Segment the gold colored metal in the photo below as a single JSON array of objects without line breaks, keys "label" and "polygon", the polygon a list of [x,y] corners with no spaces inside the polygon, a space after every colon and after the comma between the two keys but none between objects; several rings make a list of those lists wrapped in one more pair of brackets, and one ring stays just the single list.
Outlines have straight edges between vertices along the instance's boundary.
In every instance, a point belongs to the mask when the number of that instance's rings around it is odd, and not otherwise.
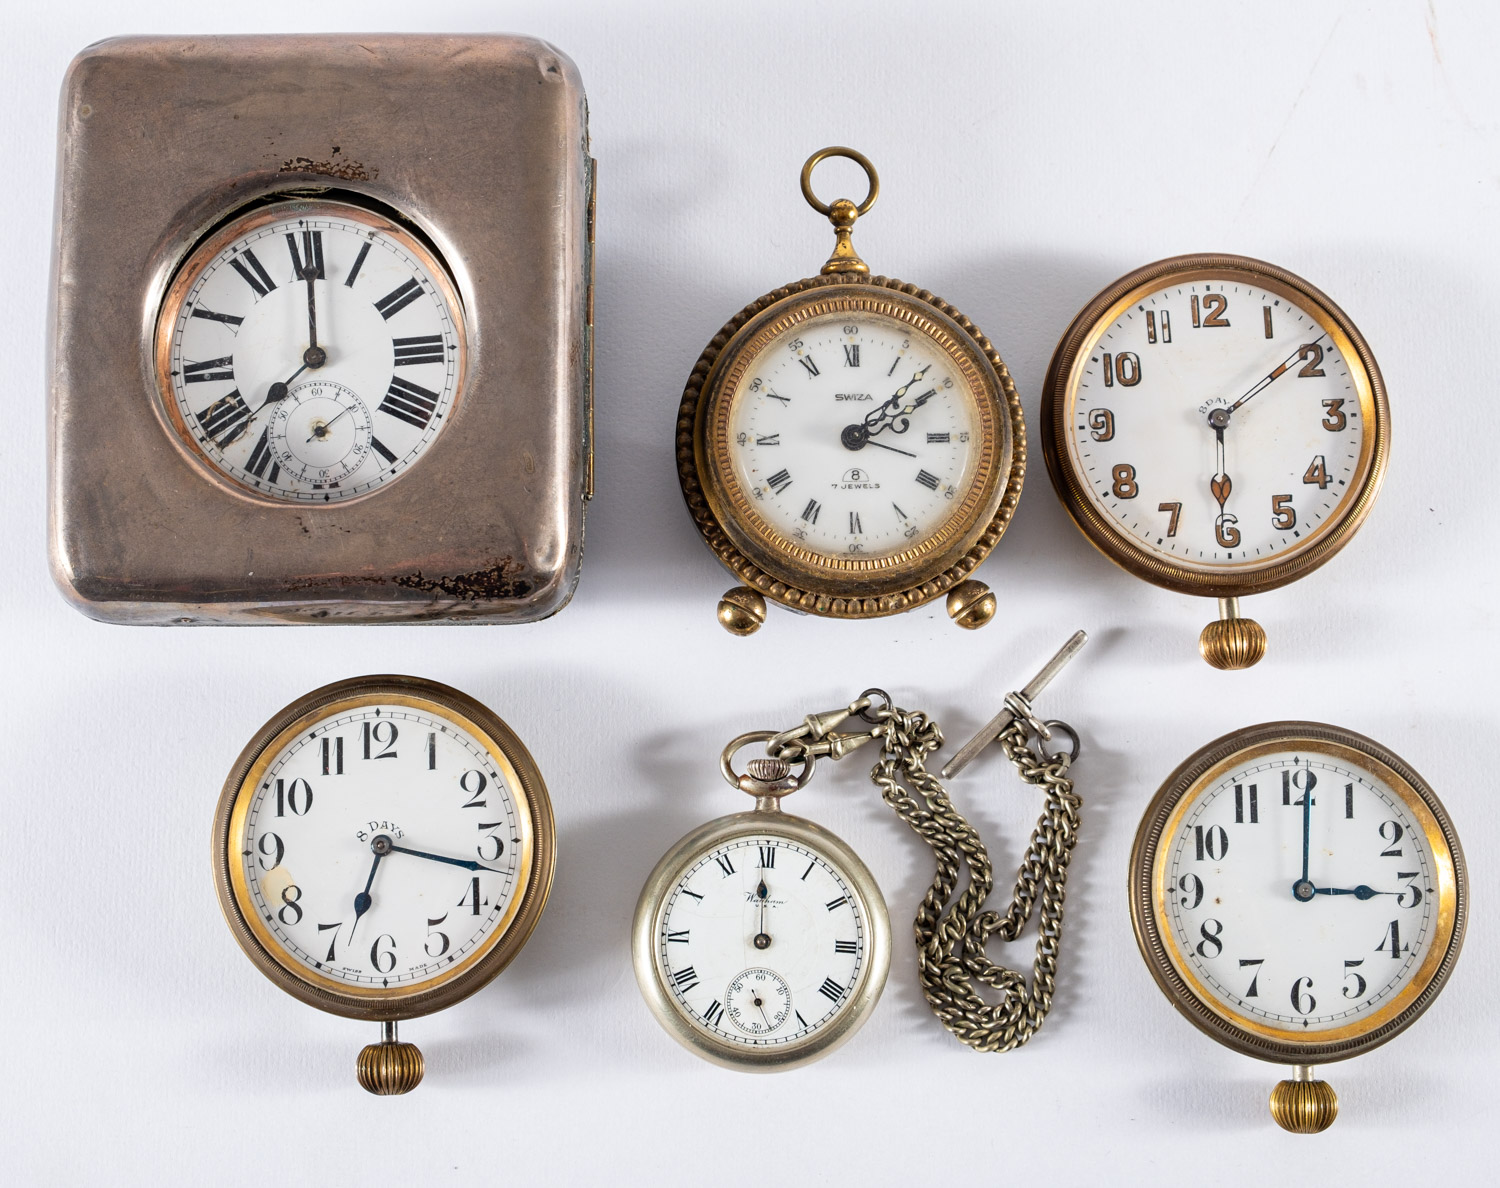
[{"label": "gold colored metal", "polygon": [[[1257,259],[1226,254],[1192,254],[1162,260],[1131,272],[1102,291],[1078,314],[1061,339],[1049,365],[1041,402],[1042,449],[1051,480],[1071,517],[1090,542],[1120,567],[1138,577],[1176,592],[1217,597],[1238,597],[1278,588],[1317,569],[1345,546],[1367,517],[1381,486],[1389,452],[1390,416],[1384,382],[1371,350],[1355,325],[1329,297],[1297,275]],[[1348,366],[1366,433],[1349,487],[1352,493],[1333,516],[1302,537],[1294,549],[1271,558],[1217,566],[1164,557],[1128,535],[1097,508],[1067,426],[1072,424],[1082,369],[1102,334],[1136,301],[1168,284],[1188,285],[1204,280],[1244,282],[1278,294],[1308,312],[1333,341]]]},{"label": "gold colored metal", "polygon": [[[660,1024],[681,1044],[709,1061],[739,1071],[768,1072],[800,1067],[821,1057],[851,1038],[877,1004],[889,972],[891,937],[888,912],[877,882],[859,857],[838,837],[809,820],[781,811],[772,799],[769,804],[711,821],[685,836],[662,858],[644,884],[635,912],[632,931],[632,955],[636,979],[648,1006]],[[837,868],[849,886],[867,929],[866,960],[848,993],[847,1005],[836,1018],[801,1041],[771,1048],[751,1049],[722,1040],[683,1013],[664,981],[668,976],[657,957],[658,937],[672,886],[703,854],[737,838],[756,835],[783,838],[817,852]]]},{"label": "gold colored metal", "polygon": [[[739,312],[706,349],[687,383],[677,421],[677,463],[684,498],[704,540],[729,570],[763,596],[797,610],[834,618],[870,618],[904,612],[942,595],[969,576],[997,544],[1015,512],[1025,471],[1026,441],[1019,396],[1004,363],[979,329],[958,311],[923,289],[888,278],[838,274],[805,279],[766,295]],[[755,359],[783,334],[813,318],[843,314],[886,317],[925,337],[952,362],[976,403],[979,445],[972,481],[956,500],[946,524],[902,552],[879,558],[833,557],[813,552],[785,536],[760,517],[734,473],[730,455],[732,406]]]},{"label": "gold colored metal", "polygon": [[1289,1132],[1303,1134],[1319,1133],[1329,1128],[1336,1119],[1338,1111],[1337,1093],[1327,1082],[1314,1078],[1311,1065],[1297,1065],[1294,1070],[1293,1078],[1282,1080],[1272,1090],[1269,1101],[1270,1111],[1277,1124]]},{"label": "gold colored metal", "polygon": [[746,586],[740,586],[730,590],[721,598],[718,608],[718,619],[725,629],[736,636],[746,636],[754,633],[764,624],[767,612],[765,599],[756,591]]},{"label": "gold colored metal", "polygon": [[367,1045],[360,1053],[357,1060],[357,1079],[363,1088],[375,1095],[400,1095],[411,1091],[422,1081],[425,1068],[423,1056],[416,1045],[399,1041],[396,1037],[396,1025],[394,1021],[385,1023],[385,1036],[380,1043]]},{"label": "gold colored metal", "polygon": [[[1450,976],[1462,945],[1468,911],[1467,868],[1454,826],[1432,788],[1399,757],[1365,736],[1334,726],[1300,720],[1259,724],[1226,735],[1202,747],[1169,776],[1146,811],[1135,838],[1130,861],[1130,907],[1138,946],[1156,982],[1176,1008],[1202,1031],[1233,1050],[1261,1060],[1301,1065],[1345,1059],[1376,1048],[1404,1030],[1430,1006]],[[1341,1027],[1310,1033],[1298,1028],[1273,1026],[1234,1012],[1207,989],[1168,942],[1166,898],[1171,894],[1167,840],[1175,836],[1198,798],[1236,768],[1278,751],[1298,751],[1336,758],[1377,776],[1401,801],[1421,827],[1435,861],[1438,910],[1432,940],[1419,968],[1397,994],[1368,1016]]]},{"label": "gold colored metal", "polygon": [[[499,717],[469,696],[439,683],[409,676],[375,675],[336,682],[305,695],[282,710],[257,733],[238,758],[221,792],[213,832],[214,879],[222,912],[242,950],[266,977],[298,1000],[334,1014],[371,1021],[389,1021],[419,1017],[453,1005],[484,987],[512,961],[534,930],[548,899],[555,865],[555,828],[548,794],[540,772],[523,743]],[[505,915],[471,953],[427,980],[402,987],[352,986],[319,975],[287,957],[257,912],[239,861],[253,795],[272,761],[292,739],[330,717],[370,703],[415,708],[453,722],[484,747],[513,792],[517,806],[521,856],[515,889]]]},{"label": "gold colored metal", "polygon": [[[894,279],[870,275],[848,241],[853,222],[872,207],[879,193],[879,178],[869,160],[855,150],[834,146],[815,152],[802,167],[801,189],[811,207],[833,220],[840,239],[823,273],[767,293],[738,312],[704,350],[688,379],[679,408],[676,435],[679,480],[690,512],[708,547],[748,588],[791,609],[833,618],[872,618],[903,612],[943,595],[967,579],[999,541],[1014,514],[1025,472],[1026,440],[1020,401],[1007,367],[983,333],[959,311],[927,291]],[[947,521],[932,533],[888,557],[834,556],[811,551],[770,526],[759,514],[735,474],[730,453],[732,413],[751,365],[779,338],[812,319],[843,314],[882,318],[899,323],[904,334],[923,337],[953,364],[976,407],[978,450],[966,488],[958,493]],[[858,163],[870,180],[867,195],[857,206],[849,198],[826,204],[811,191],[811,172],[819,162],[835,155]],[[720,619],[732,631],[744,615],[720,602]]]},{"label": "gold colored metal", "polygon": [[1219,602],[1220,619],[1211,622],[1202,629],[1199,642],[1200,653],[1208,664],[1221,670],[1235,670],[1249,668],[1263,658],[1267,644],[1266,633],[1258,622],[1240,615],[1238,597],[1220,597]]},{"label": "gold colored metal", "polygon": [[961,627],[968,629],[978,629],[991,621],[997,612],[997,600],[994,594],[986,584],[974,579],[969,579],[954,587],[947,596],[946,605],[947,612],[951,619]]}]

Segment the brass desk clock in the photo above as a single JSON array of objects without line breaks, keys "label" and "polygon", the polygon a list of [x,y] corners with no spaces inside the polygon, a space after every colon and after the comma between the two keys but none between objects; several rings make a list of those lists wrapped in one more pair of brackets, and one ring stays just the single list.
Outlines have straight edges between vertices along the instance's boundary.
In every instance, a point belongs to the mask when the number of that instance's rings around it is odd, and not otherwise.
[{"label": "brass desk clock", "polygon": [[540,773],[523,744],[498,716],[455,689],[416,677],[370,676],[330,684],[291,703],[262,728],[237,759],[220,796],[213,834],[213,866],[220,905],[238,943],[261,972],[290,995],[324,1011],[383,1024],[383,1040],[363,1049],[356,1064],[359,1083],[373,1094],[400,1094],[413,1089],[424,1074],[420,1051],[397,1037],[397,1023],[448,1007],[484,987],[516,956],[540,919],[553,877],[555,838],[550,802]]},{"label": "brass desk clock", "polygon": [[[1019,497],[1027,457],[1020,401],[1004,363],[986,338],[963,314],[917,286],[873,275],[852,247],[852,227],[878,198],[877,172],[862,154],[837,146],[813,154],[802,170],[803,197],[835,226],[836,245],[820,275],[778,288],[741,309],[706,348],[688,380],[677,422],[677,468],[686,503],[705,542],[742,583],[720,602],[719,619],[730,632],[747,635],[763,625],[767,598],[799,611],[835,618],[867,618],[899,613],[946,594],[948,613],[963,627],[978,627],[994,616],[995,597],[970,576],[1003,535]],[[810,185],[813,167],[830,156],[848,157],[865,169],[870,187],[863,201],[820,202]]]},{"label": "brass desk clock", "polygon": [[505,36],[328,36],[121,38],[87,48],[71,65],[62,94],[52,317],[49,510],[52,570],[64,594],[84,613],[110,622],[151,624],[427,620],[518,622],[542,618],[566,605],[581,569],[583,505],[590,493],[592,169],[581,80],[568,59],[543,42]]},{"label": "brass desk clock", "polygon": [[1336,727],[1308,722],[1274,722],[1237,731],[1202,747],[1168,778],[1145,813],[1135,840],[1130,869],[1130,910],[1142,955],[1163,992],[1186,1017],[1215,1040],[1246,1055],[1293,1066],[1293,1076],[1276,1085],[1269,1104],[1277,1124],[1299,1134],[1326,1130],[1338,1113],[1335,1091],[1314,1075],[1313,1065],[1352,1057],[1387,1042],[1413,1023],[1441,992],[1457,960],[1468,914],[1466,867],[1456,831],[1433,790],[1399,758],[1368,738]]},{"label": "brass desk clock", "polygon": [[1389,449],[1389,410],[1380,371],[1358,328],[1324,294],[1286,270],[1246,257],[1192,254],[1164,260],[1129,273],[1096,296],[1067,329],[1051,361],[1041,405],[1043,451],[1052,481],[1071,516],[1092,544],[1129,573],[1174,591],[1217,597],[1221,616],[1202,630],[1199,649],[1209,664],[1222,669],[1248,668],[1263,656],[1267,637],[1258,622],[1240,615],[1239,598],[1285,585],[1321,566],[1348,542],[1367,516],[1380,488]]}]

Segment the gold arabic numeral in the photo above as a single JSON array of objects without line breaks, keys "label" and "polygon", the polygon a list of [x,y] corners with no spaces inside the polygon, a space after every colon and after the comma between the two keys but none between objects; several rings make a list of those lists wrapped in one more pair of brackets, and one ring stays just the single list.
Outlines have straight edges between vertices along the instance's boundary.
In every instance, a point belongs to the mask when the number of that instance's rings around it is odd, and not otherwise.
[{"label": "gold arabic numeral", "polygon": [[1111,410],[1104,408],[1096,408],[1089,414],[1089,424],[1091,428],[1091,437],[1098,442],[1106,442],[1112,440],[1115,432],[1114,415]]},{"label": "gold arabic numeral", "polygon": [[1230,322],[1224,315],[1227,310],[1227,297],[1219,293],[1205,293],[1201,300],[1195,294],[1191,299],[1193,315],[1193,324],[1195,328],[1229,328]]},{"label": "gold arabic numeral", "polygon": [[1108,387],[1114,386],[1116,380],[1123,386],[1130,387],[1139,384],[1141,377],[1140,357],[1134,352],[1125,351],[1116,355],[1106,352],[1102,354],[1104,373],[1104,384]]},{"label": "gold arabic numeral", "polygon": [[1235,524],[1235,517],[1225,515],[1219,517],[1215,527],[1216,538],[1221,547],[1228,549],[1232,549],[1238,546],[1241,540],[1241,535]]},{"label": "gold arabic numeral", "polygon": [[1306,361],[1296,374],[1300,378],[1311,378],[1324,377],[1325,373],[1320,366],[1323,359],[1323,349],[1321,345],[1315,342],[1302,345],[1299,349],[1299,357]]},{"label": "gold arabic numeral", "polygon": [[1135,498],[1138,493],[1138,485],[1135,480],[1136,476],[1135,468],[1129,464],[1122,463],[1115,465],[1112,469],[1112,492],[1116,498],[1127,499]]},{"label": "gold arabic numeral", "polygon": [[1328,398],[1321,402],[1327,413],[1320,423],[1328,432],[1340,432],[1347,426],[1347,415],[1342,411],[1342,407],[1345,402],[1344,398]]},{"label": "gold arabic numeral", "polygon": [[1316,485],[1321,489],[1325,489],[1332,480],[1328,473],[1324,456],[1320,454],[1313,458],[1302,479],[1303,483],[1309,485]]},{"label": "gold arabic numeral", "polygon": [[1182,502],[1164,502],[1159,504],[1158,511],[1169,513],[1168,527],[1165,535],[1170,538],[1177,535],[1178,528],[1182,506]]},{"label": "gold arabic numeral", "polygon": [[1273,517],[1273,526],[1279,530],[1286,531],[1295,528],[1297,521],[1295,509],[1291,505],[1292,495],[1273,495],[1271,502]]}]

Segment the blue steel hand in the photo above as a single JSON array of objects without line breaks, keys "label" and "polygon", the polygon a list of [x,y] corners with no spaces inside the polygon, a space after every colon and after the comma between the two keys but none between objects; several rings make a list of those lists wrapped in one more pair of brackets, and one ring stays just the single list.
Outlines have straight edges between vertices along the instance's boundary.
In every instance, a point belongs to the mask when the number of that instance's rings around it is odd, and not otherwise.
[{"label": "blue steel hand", "polygon": [[474,861],[437,855],[392,844],[390,848],[392,852],[404,854],[430,860],[454,865],[472,871],[486,871],[492,873],[503,873]]},{"label": "blue steel hand", "polygon": [[1351,889],[1316,887],[1314,893],[1329,895],[1353,895],[1360,900],[1367,900],[1379,895],[1399,895],[1399,892],[1377,891],[1365,885],[1361,884]]}]

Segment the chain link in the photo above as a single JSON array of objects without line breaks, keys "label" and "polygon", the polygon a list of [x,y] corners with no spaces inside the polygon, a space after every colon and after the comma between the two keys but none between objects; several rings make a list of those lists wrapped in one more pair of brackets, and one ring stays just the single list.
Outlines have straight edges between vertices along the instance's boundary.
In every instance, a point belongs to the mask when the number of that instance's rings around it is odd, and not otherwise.
[{"label": "chain link", "polygon": [[[1081,801],[1068,774],[1073,757],[1066,752],[1050,755],[1029,747],[1032,727],[1018,718],[995,738],[1024,782],[1042,788],[1048,798],[1017,875],[1010,906],[1004,913],[983,909],[995,885],[992,866],[982,838],[952,804],[940,780],[925,767],[926,757],[944,745],[939,725],[925,714],[887,705],[873,714],[877,723],[871,731],[822,737],[816,728],[799,727],[773,739],[766,748],[774,757],[795,761],[813,750],[840,758],[839,740],[849,740],[842,753],[875,738],[882,740],[881,757],[870,773],[887,804],[933,849],[938,869],[917,913],[914,926],[920,983],[927,1001],[943,1025],[965,1044],[984,1052],[1007,1051],[1026,1043],[1040,1026],[1052,1005],[1062,927],[1067,869],[1078,834]],[[1008,942],[1017,940],[1040,901],[1039,930],[1029,989],[1024,975],[990,961],[985,946],[993,934]],[[986,1001],[975,989],[976,982],[1000,992],[999,1002]],[[968,885],[954,897],[964,867],[968,870]],[[870,707],[866,697],[850,706],[851,714]]]}]

